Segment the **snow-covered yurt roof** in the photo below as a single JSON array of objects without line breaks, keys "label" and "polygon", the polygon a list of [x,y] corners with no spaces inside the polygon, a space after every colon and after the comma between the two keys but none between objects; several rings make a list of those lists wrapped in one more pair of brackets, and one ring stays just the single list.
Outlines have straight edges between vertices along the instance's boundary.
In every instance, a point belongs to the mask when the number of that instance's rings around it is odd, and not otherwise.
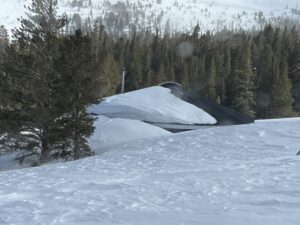
[{"label": "snow-covered yurt roof", "polygon": [[209,125],[216,124],[217,120],[203,110],[179,98],[172,94],[170,89],[160,86],[153,86],[155,87],[150,87],[105,98],[98,104],[93,106],[88,110],[93,114],[102,115],[113,118],[119,118],[132,119],[155,123],[188,124],[186,125],[199,124],[205,124]]}]

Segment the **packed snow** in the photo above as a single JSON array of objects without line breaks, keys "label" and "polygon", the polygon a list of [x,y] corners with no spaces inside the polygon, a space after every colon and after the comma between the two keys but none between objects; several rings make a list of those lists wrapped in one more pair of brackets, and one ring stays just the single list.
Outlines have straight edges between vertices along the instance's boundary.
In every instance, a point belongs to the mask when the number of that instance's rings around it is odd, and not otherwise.
[{"label": "packed snow", "polygon": [[105,98],[100,104],[93,106],[90,110],[91,113],[116,118],[134,119],[148,122],[165,123],[192,124],[215,124],[217,121],[207,113],[201,109],[180,99],[172,94],[170,89],[157,86],[146,88]]},{"label": "packed snow", "polygon": [[260,121],[250,125],[215,127],[182,133],[134,141],[115,147],[101,155],[76,161],[35,168],[10,171],[0,173],[0,225],[12,224],[19,225],[27,224],[36,225],[45,224],[49,225],[104,224],[141,225],[145,224],[174,225],[182,224],[187,225],[203,224],[220,225],[298,225],[300,220],[300,156],[295,155],[300,148],[300,118],[291,120],[278,120]]}]

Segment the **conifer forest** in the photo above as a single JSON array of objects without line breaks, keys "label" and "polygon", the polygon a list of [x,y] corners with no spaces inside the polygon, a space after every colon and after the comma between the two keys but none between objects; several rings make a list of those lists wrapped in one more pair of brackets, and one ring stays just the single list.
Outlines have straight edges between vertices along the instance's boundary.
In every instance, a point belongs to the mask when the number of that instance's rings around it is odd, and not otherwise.
[{"label": "conifer forest", "polygon": [[63,158],[67,160],[74,160],[93,154],[86,140],[93,132],[93,117],[87,111],[88,106],[101,100],[101,98],[119,93],[121,88],[121,73],[124,68],[126,72],[125,92],[159,84],[166,81],[175,81],[182,84],[184,88],[200,96],[204,96],[216,102],[258,119],[300,116],[300,27],[296,25],[279,26],[268,24],[261,30],[224,30],[216,32],[203,31],[196,20],[194,28],[191,32],[170,32],[166,29],[131,30],[123,35],[113,36],[100,20],[72,30],[69,18],[57,14],[57,0],[33,0],[26,16],[20,19],[20,27],[13,30],[11,35],[2,25],[0,29],[0,144],[2,151],[12,151],[19,148],[26,149],[19,157],[20,163],[28,157],[36,157],[37,165],[55,158]]}]

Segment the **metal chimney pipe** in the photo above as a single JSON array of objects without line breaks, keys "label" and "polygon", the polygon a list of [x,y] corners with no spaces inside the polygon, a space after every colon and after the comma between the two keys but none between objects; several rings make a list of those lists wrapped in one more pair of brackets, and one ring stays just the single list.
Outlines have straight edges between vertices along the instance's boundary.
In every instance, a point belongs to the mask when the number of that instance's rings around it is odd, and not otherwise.
[{"label": "metal chimney pipe", "polygon": [[121,86],[122,84],[121,89],[121,93],[124,93],[125,91],[125,81],[126,71],[124,67],[122,70],[122,82]]}]

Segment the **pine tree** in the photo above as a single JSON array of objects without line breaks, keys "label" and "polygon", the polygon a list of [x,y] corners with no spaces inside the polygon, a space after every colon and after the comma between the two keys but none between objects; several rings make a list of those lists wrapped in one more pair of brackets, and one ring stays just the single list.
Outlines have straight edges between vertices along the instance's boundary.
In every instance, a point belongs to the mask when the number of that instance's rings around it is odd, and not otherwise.
[{"label": "pine tree", "polygon": [[264,28],[263,32],[265,43],[266,44],[272,45],[272,44],[274,40],[274,30],[273,26],[269,24],[270,25],[268,25]]},{"label": "pine tree", "polygon": [[61,81],[55,89],[57,94],[56,98],[58,98],[62,95],[65,100],[60,103],[64,103],[59,106],[64,112],[63,116],[58,120],[63,128],[61,136],[65,138],[65,149],[59,154],[71,156],[74,159],[78,159],[93,154],[87,142],[87,138],[92,134],[94,129],[93,124],[94,120],[86,111],[86,107],[90,104],[96,102],[100,95],[101,79],[98,73],[95,73],[95,69],[96,65],[90,50],[92,43],[92,39],[82,34],[81,30],[77,30],[74,35],[64,39],[61,45],[60,51],[62,54],[58,61],[56,66],[59,72],[62,76]]},{"label": "pine tree", "polygon": [[96,62],[98,62],[103,55],[104,45],[106,37],[107,39],[107,34],[106,34],[104,25],[101,25],[101,22],[97,20],[94,24],[94,28],[92,34],[92,38],[93,40],[91,48],[91,52],[92,52],[95,58]]},{"label": "pine tree", "polygon": [[281,39],[280,28],[276,28],[274,35],[273,44],[272,42],[272,47],[274,54],[278,56],[279,57],[281,56],[282,50],[282,41]]},{"label": "pine tree", "polygon": [[142,67],[143,80],[142,83],[144,87],[148,87],[152,84],[153,74],[152,67],[151,69],[152,52],[150,47],[146,45],[144,45],[143,49],[145,50],[144,53],[142,63],[143,66]]},{"label": "pine tree", "polygon": [[257,75],[256,82],[255,80],[256,86],[256,113],[258,118],[263,118],[268,117],[270,113],[271,101],[271,81],[273,77],[274,55],[272,48],[269,44],[266,44],[266,45],[262,51],[260,58],[260,65],[258,66]]},{"label": "pine tree", "polygon": [[6,101],[5,93],[6,91],[5,89],[7,88],[8,84],[7,85],[8,80],[7,80],[5,71],[4,70],[4,60],[6,57],[6,53],[8,46],[8,37],[6,29],[5,30],[4,26],[0,26],[0,111],[3,107],[4,109],[4,101]]},{"label": "pine tree", "polygon": [[154,77],[153,81],[157,84],[159,77],[158,77],[161,70],[162,58],[161,46],[161,42],[157,29],[152,45],[152,62],[151,66],[153,71]]},{"label": "pine tree", "polygon": [[57,120],[63,112],[58,106],[63,99],[55,96],[54,88],[59,82],[61,76],[55,70],[55,62],[59,56],[57,35],[59,30],[65,23],[65,19],[58,19],[56,14],[57,8],[57,0],[33,0],[31,6],[28,8],[27,19],[21,18],[21,27],[13,32],[19,46],[19,54],[18,59],[23,65],[16,74],[23,73],[27,78],[21,85],[20,90],[22,90],[20,101],[22,102],[22,108],[14,114],[18,116],[19,126],[26,132],[22,132],[28,141],[27,150],[20,158],[22,160],[29,156],[37,155],[37,163],[46,161],[50,159],[57,146],[60,145],[61,139],[58,135],[60,129]]},{"label": "pine tree", "polygon": [[9,42],[9,39],[7,31],[3,25],[1,25],[0,28],[0,65],[2,65],[5,57],[5,51],[8,46]]},{"label": "pine tree", "polygon": [[125,61],[126,55],[125,57],[126,47],[126,42],[125,38],[121,37],[123,38],[118,39],[114,47],[114,57],[120,66],[123,68],[125,67]]},{"label": "pine tree", "polygon": [[217,47],[217,51],[215,55],[216,63],[216,72],[217,76],[216,77],[216,83],[217,101],[219,103],[223,103],[225,100],[225,96],[226,90],[225,83],[227,76],[228,78],[229,71],[228,73],[229,68],[227,68],[227,60],[228,55],[227,54],[225,58],[226,46],[226,44],[224,47],[219,45]]},{"label": "pine tree", "polygon": [[[99,84],[99,89],[100,93],[99,98],[116,94],[119,91],[121,83],[121,78],[120,74],[121,74],[120,68],[121,68],[114,58],[111,52],[107,52],[106,54],[102,56],[98,64],[97,62],[96,72],[98,75],[100,79],[101,87]],[[127,89],[127,84],[125,87],[126,91]]]},{"label": "pine tree", "polygon": [[199,38],[200,29],[199,22],[194,28],[193,35],[192,33],[192,38],[195,40]]},{"label": "pine tree", "polygon": [[289,72],[289,76],[293,82],[294,81],[300,80],[300,43],[298,43],[293,51],[290,56],[289,64],[290,66]]},{"label": "pine tree", "polygon": [[264,37],[262,32],[259,32],[259,34],[253,37],[253,40],[251,50],[251,59],[253,63],[254,66],[255,64],[255,68],[258,72],[260,70],[259,65],[260,67],[260,56],[262,51],[264,47]]},{"label": "pine tree", "polygon": [[242,113],[254,116],[254,104],[255,106],[254,97],[254,75],[252,70],[251,55],[250,51],[251,45],[251,39],[245,40],[247,38],[243,36],[242,45],[238,52],[238,56],[240,60],[239,64],[235,71],[235,75],[234,90],[235,90],[233,103],[235,108]]},{"label": "pine tree", "polygon": [[280,117],[286,117],[295,115],[292,108],[293,100],[291,91],[292,89],[292,85],[290,79],[289,81],[288,72],[288,68],[287,61],[286,57],[282,57],[279,65],[278,63],[274,69],[275,70],[274,75],[272,89],[272,111],[271,116],[275,118]]},{"label": "pine tree", "polygon": [[205,95],[209,98],[214,101],[217,101],[218,99],[217,93],[216,90],[216,78],[217,74],[215,60],[214,55],[211,59],[210,65],[207,76],[207,86]]}]

